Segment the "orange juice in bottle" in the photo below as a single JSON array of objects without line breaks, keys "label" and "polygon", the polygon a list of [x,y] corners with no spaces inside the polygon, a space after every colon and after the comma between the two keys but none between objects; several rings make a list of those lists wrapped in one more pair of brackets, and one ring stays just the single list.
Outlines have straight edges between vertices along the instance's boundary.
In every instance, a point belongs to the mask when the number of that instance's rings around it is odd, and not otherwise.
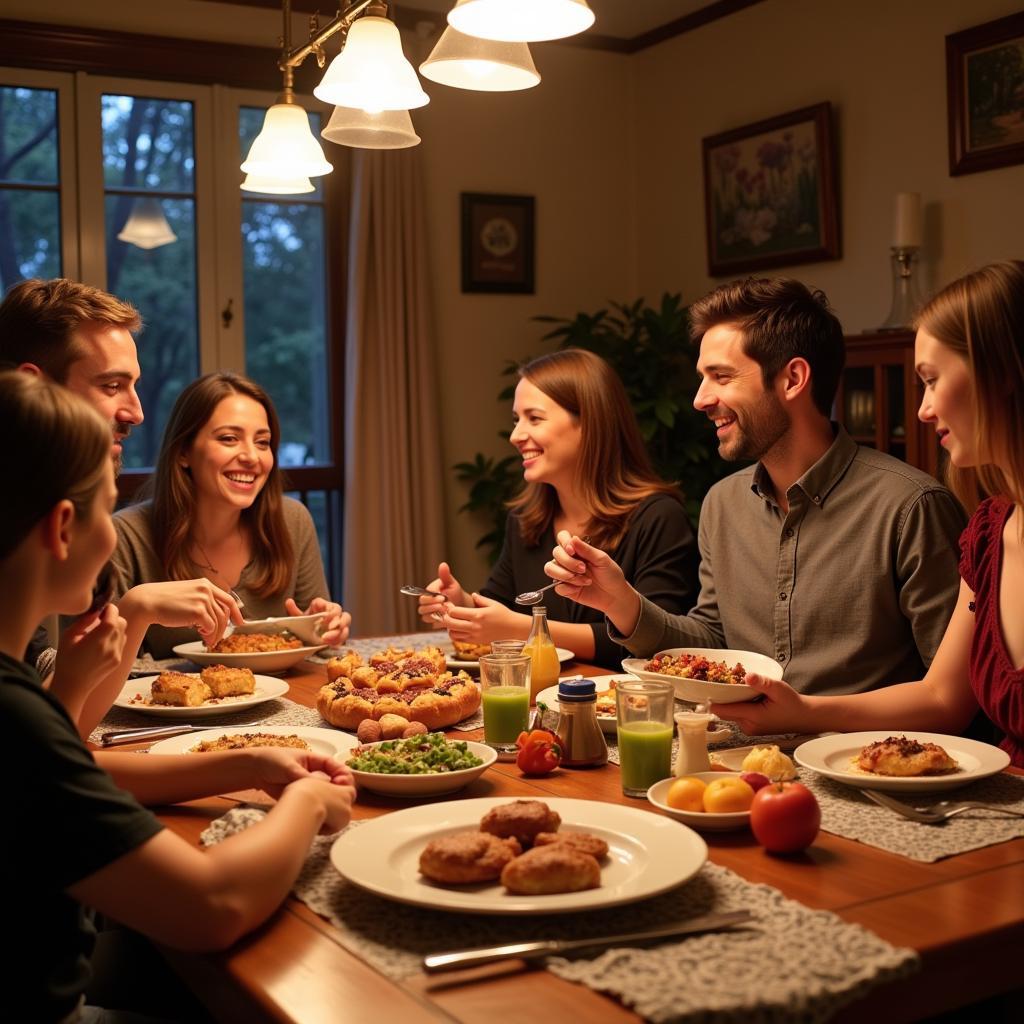
[{"label": "orange juice in bottle", "polygon": [[545,607],[536,605],[533,609],[533,623],[523,653],[530,656],[532,660],[531,677],[531,703],[535,702],[537,694],[548,687],[557,685],[560,667],[556,648],[549,632]]}]

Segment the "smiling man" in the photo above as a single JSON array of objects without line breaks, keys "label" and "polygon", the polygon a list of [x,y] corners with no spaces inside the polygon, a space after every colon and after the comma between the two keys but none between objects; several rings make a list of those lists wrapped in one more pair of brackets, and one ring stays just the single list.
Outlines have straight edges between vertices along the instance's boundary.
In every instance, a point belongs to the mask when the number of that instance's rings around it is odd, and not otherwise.
[{"label": "smiling man", "polygon": [[688,615],[670,615],[631,589],[609,556],[562,533],[554,556],[564,579],[585,560],[592,584],[558,591],[605,612],[611,637],[639,657],[677,646],[743,649],[767,654],[782,664],[787,681],[805,693],[849,694],[893,682],[920,678],[937,650],[958,594],[958,540],[966,520],[957,502],[932,477],[888,455],[858,445],[829,416],[844,363],[842,328],[823,295],[787,279],[749,279],[722,286],[691,306],[692,336],[701,343],[698,369],[702,382],[693,403],[715,423],[721,457],[754,462],[713,486],[702,506],[699,529],[701,591],[697,604]]},{"label": "smiling man", "polygon": [[143,423],[143,411],[135,388],[141,374],[133,333],[142,327],[141,319],[134,306],[96,288],[63,279],[45,281],[34,279],[21,282],[11,289],[0,306],[0,363],[6,368],[17,368],[44,375],[86,398],[111,424],[115,470],[120,471],[123,442],[134,426]]},{"label": "smiling man", "polygon": [[[143,422],[143,412],[136,389],[141,373],[133,333],[143,326],[135,307],[100,289],[66,279],[29,279],[12,286],[0,305],[0,369],[16,369],[44,376],[83,396],[111,425],[114,471],[120,470],[123,444],[134,426]],[[117,610],[127,623],[124,659],[114,669],[100,658],[103,637],[116,612],[107,610],[82,616],[62,632],[59,656],[48,646],[46,630],[39,628],[25,656],[43,677],[54,669],[50,690],[63,701],[85,736],[108,709],[126,678],[145,630],[155,623],[170,626],[196,624],[211,641],[219,639],[230,620],[241,622],[241,613],[231,596],[204,578],[143,584],[130,589],[118,599]]]}]

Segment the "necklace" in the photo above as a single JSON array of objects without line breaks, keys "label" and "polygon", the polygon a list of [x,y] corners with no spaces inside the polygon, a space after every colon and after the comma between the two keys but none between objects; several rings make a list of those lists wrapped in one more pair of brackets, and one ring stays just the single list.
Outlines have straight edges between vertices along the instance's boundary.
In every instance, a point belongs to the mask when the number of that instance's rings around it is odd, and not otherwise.
[{"label": "necklace", "polygon": [[206,564],[198,563],[193,558],[193,562],[198,568],[208,571],[220,576],[220,571],[215,567],[211,563],[208,555],[203,547],[197,539],[193,538],[193,545],[199,552],[206,561]]}]

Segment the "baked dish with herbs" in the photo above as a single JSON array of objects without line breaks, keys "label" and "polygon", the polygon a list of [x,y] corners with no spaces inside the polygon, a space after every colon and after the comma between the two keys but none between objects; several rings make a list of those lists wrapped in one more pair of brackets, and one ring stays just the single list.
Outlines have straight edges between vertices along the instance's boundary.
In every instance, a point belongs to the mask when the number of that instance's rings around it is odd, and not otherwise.
[{"label": "baked dish with herbs", "polygon": [[959,765],[942,746],[929,742],[924,743],[901,736],[891,736],[883,740],[877,741],[864,747],[854,761],[855,766],[861,770],[872,774],[895,777],[912,777],[947,774],[959,770]]},{"label": "baked dish with herbs", "polygon": [[207,648],[211,653],[226,654],[247,654],[276,652],[300,648],[304,646],[302,641],[287,634],[233,633],[224,637],[212,646]]},{"label": "baked dish with herbs", "polygon": [[683,653],[673,657],[667,654],[658,654],[645,664],[644,669],[650,672],[709,682],[732,684],[745,684],[746,669],[739,663],[730,668],[726,662],[714,661],[704,656]]}]

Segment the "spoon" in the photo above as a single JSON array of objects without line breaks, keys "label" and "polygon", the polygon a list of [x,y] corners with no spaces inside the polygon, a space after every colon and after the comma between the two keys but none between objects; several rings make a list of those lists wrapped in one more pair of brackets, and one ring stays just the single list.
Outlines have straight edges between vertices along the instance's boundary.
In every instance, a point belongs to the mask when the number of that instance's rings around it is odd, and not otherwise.
[{"label": "spoon", "polygon": [[[537,590],[525,592],[515,597],[515,603],[519,605],[530,606],[537,604],[545,592],[566,581],[557,580]],[[590,535],[581,538],[584,543],[590,543]],[[582,572],[576,573],[576,575],[585,575],[586,569]]]},{"label": "spoon", "polygon": [[[427,597],[438,598],[442,596],[438,592],[414,585],[404,585],[399,588],[401,594],[408,596],[419,597]],[[436,621],[443,622],[443,616],[436,612],[431,615]]]}]

